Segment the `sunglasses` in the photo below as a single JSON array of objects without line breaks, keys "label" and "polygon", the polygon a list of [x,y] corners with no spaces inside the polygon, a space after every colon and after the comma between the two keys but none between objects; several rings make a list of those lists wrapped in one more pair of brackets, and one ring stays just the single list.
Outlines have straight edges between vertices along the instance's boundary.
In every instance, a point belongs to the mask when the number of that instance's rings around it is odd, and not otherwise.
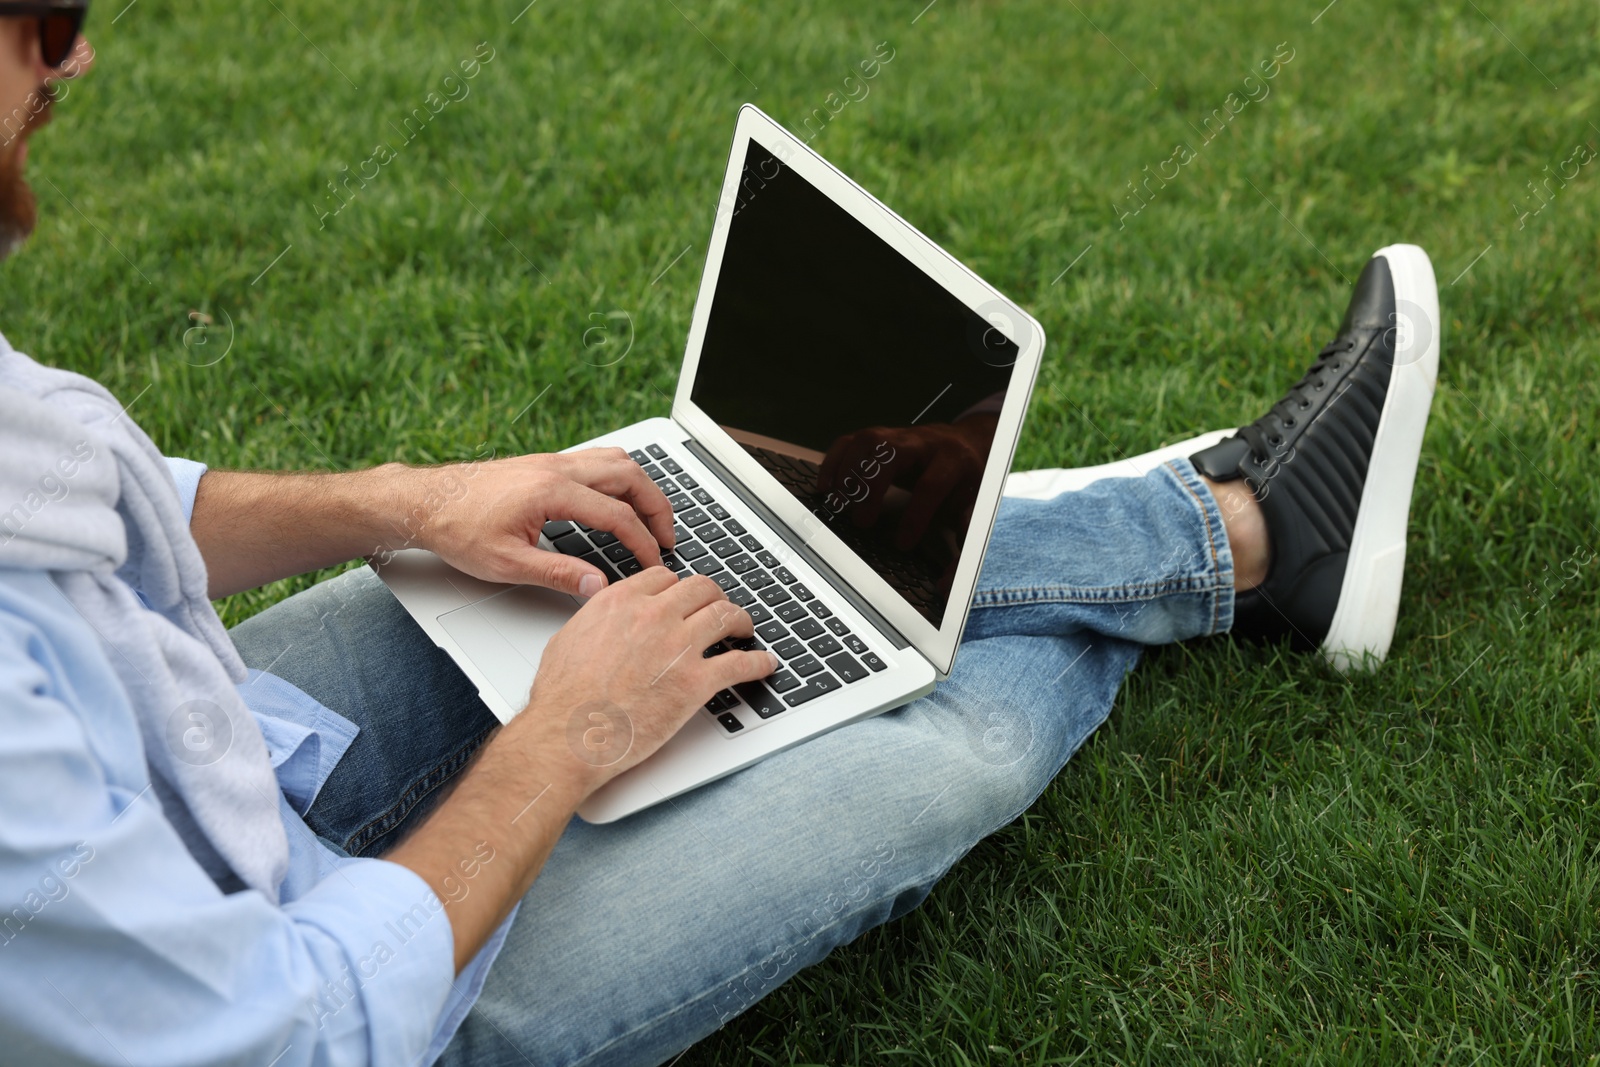
[{"label": "sunglasses", "polygon": [[89,6],[89,0],[36,0],[36,2],[0,2],[0,17],[37,17],[42,60],[51,69],[59,68],[71,54],[76,43]]}]

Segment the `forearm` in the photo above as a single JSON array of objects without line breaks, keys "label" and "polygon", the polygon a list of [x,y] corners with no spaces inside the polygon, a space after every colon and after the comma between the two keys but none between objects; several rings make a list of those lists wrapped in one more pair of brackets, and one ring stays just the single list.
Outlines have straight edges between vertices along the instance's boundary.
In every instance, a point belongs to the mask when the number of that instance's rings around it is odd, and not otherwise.
[{"label": "forearm", "polygon": [[490,740],[454,790],[415,832],[382,858],[411,869],[430,885],[443,903],[454,934],[456,972],[466,966],[532,884],[591,785],[594,770],[567,750],[563,735],[551,726],[552,717],[529,709]]},{"label": "forearm", "polygon": [[432,469],[389,464],[367,470],[347,473],[280,473],[209,471],[200,479],[190,528],[207,565],[210,597],[219,597],[413,542],[426,518]]}]

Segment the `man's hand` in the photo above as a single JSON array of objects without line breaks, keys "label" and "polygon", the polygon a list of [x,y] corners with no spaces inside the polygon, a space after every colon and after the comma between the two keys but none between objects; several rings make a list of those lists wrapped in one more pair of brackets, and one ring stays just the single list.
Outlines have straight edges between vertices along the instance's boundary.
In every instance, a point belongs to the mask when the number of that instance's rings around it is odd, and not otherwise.
[{"label": "man's hand", "polygon": [[592,769],[590,791],[656,752],[714,693],[738,683],[761,679],[779,668],[772,652],[732,650],[707,658],[704,650],[726,637],[752,637],[754,625],[747,611],[731,603],[713,580],[699,574],[680,581],[668,568],[652,567],[603,590],[579,610],[544,647],[526,711],[508,728],[508,734],[522,729],[561,734],[573,760]]},{"label": "man's hand", "polygon": [[429,549],[459,570],[489,581],[536,585],[591,597],[605,586],[600,570],[580,559],[537,548],[542,527],[549,520],[570,520],[613,533],[646,568],[661,565],[660,546],[673,546],[673,513],[662,491],[621,448],[596,448],[573,453],[528,455],[480,463],[425,469],[430,490],[421,494],[422,500],[435,500],[416,527],[415,545]]},{"label": "man's hand", "polygon": [[[454,935],[456,969],[464,968],[530,886],[581,802],[608,780],[654,753],[717,690],[767,675],[777,668],[777,658],[768,651],[731,651],[706,659],[703,650],[725,637],[751,635],[752,620],[708,578],[697,575],[681,582],[665,567],[651,567],[604,590],[584,605],[545,647],[527,708],[491,739],[448,796],[415,832],[383,858],[416,871],[443,901]],[[474,871],[471,887],[462,885],[459,872]]]},{"label": "man's hand", "polygon": [[200,480],[190,527],[205,560],[213,599],[364,556],[378,556],[409,547],[427,547],[461,570],[486,580],[545,586],[572,594],[593,595],[605,582],[593,565],[536,547],[545,521],[568,518],[615,534],[645,566],[660,564],[659,545],[673,545],[673,515],[662,492],[621,449],[589,449],[573,453],[538,455],[419,468],[396,463],[349,473],[275,473],[208,471]]}]

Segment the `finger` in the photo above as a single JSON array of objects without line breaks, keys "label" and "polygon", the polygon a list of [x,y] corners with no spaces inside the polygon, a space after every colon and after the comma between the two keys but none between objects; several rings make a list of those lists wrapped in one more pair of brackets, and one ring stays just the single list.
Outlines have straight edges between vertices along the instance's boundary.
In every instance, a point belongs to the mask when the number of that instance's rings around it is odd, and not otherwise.
[{"label": "finger", "polygon": [[843,466],[847,464],[846,455],[853,450],[855,442],[865,431],[858,431],[848,435],[843,435],[836,439],[828,449],[820,466],[815,487],[816,492],[827,492],[832,486],[836,472]]},{"label": "finger", "polygon": [[901,518],[896,539],[896,546],[903,550],[913,547],[922,539],[935,515],[956,487],[961,478],[961,467],[953,462],[934,462],[924,471],[912,490],[912,498]]},{"label": "finger", "polygon": [[665,566],[656,566],[647,568],[617,583],[619,587],[626,587],[646,595],[655,596],[672,589],[680,583],[675,573]]},{"label": "finger", "polygon": [[747,637],[753,635],[753,623],[747,612],[724,599],[706,606],[688,619],[697,646],[703,649],[727,637]]},{"label": "finger", "polygon": [[658,544],[671,547],[673,543],[673,513],[664,493],[645,473],[641,465],[635,462],[621,448],[586,449],[566,456],[563,473],[576,481],[628,503],[648,528]]},{"label": "finger", "polygon": [[558,490],[546,511],[559,512],[559,517],[574,519],[594,528],[611,532],[631,551],[644,567],[661,565],[660,550],[658,544],[629,504],[574,480],[568,481]]},{"label": "finger", "polygon": [[684,620],[689,618],[716,602],[729,603],[723,590],[710,578],[703,575],[695,575],[678,582],[676,588],[666,590],[662,595],[671,606],[671,612]]},{"label": "finger", "polygon": [[705,663],[718,691],[743,682],[755,681],[775,673],[782,665],[778,657],[769,651],[747,651],[733,650],[714,657]]},{"label": "finger", "polygon": [[529,548],[519,552],[515,562],[520,572],[519,579],[525,583],[583,597],[593,597],[606,587],[607,579],[600,569],[578,558],[538,548]]}]

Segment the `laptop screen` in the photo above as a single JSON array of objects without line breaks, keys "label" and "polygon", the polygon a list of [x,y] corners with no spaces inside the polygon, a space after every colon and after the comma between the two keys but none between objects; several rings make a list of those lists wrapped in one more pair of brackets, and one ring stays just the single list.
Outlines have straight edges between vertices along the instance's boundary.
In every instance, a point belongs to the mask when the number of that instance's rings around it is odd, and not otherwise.
[{"label": "laptop screen", "polygon": [[1016,344],[752,138],[748,146],[690,399],[937,628],[941,626],[1018,350]]}]

